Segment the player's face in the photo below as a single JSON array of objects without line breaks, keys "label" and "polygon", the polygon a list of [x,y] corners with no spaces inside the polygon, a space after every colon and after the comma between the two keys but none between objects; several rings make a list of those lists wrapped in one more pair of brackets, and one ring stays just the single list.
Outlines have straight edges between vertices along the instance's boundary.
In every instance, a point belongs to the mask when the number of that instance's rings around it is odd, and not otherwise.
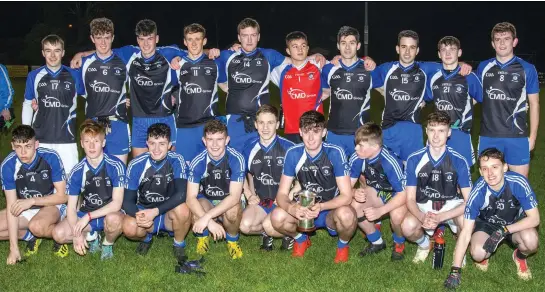
[{"label": "player's face", "polygon": [[16,153],[16,154],[20,161],[26,164],[31,163],[33,160],[35,156],[36,150],[39,146],[39,142],[34,138],[25,143],[17,142],[12,142],[12,148]]},{"label": "player's face", "polygon": [[104,33],[106,34],[102,34],[91,36],[92,41],[95,45],[96,51],[100,54],[105,55],[110,53],[112,45],[113,39],[114,41],[114,36],[110,33]]},{"label": "player's face", "polygon": [[318,127],[314,127],[316,128],[304,129],[299,129],[300,135],[302,138],[304,144],[307,151],[312,151],[317,150],[321,147],[323,137],[325,137],[327,130],[324,128]]},{"label": "player's face", "polygon": [[190,54],[196,56],[201,54],[203,50],[203,46],[207,44],[207,40],[200,31],[196,33],[191,33],[187,34],[184,38],[184,45],[187,47]]},{"label": "player's face", "polygon": [[299,61],[303,61],[307,58],[309,49],[308,45],[306,40],[302,39],[296,39],[290,41],[287,49],[286,50],[287,54],[294,60]]},{"label": "player's face", "polygon": [[264,140],[269,140],[273,139],[276,134],[276,131],[279,127],[279,122],[276,118],[274,114],[270,113],[261,113],[256,119],[255,126],[258,132],[260,137]]},{"label": "player's face", "polygon": [[238,39],[241,44],[242,48],[247,52],[251,52],[252,51],[256,48],[260,38],[260,34],[258,33],[256,28],[250,27],[248,27],[243,29],[239,31]]},{"label": "player's face", "polygon": [[216,160],[221,158],[224,155],[226,147],[229,142],[229,137],[224,133],[217,133],[212,133],[214,134],[208,133],[203,139],[203,143],[204,143],[208,153],[212,158]]},{"label": "player's face", "polygon": [[172,145],[168,138],[164,137],[149,137],[146,142],[148,147],[149,152],[153,160],[161,160],[166,157],[167,154]]},{"label": "player's face", "polygon": [[432,124],[434,125],[429,125],[426,127],[426,131],[428,139],[429,144],[433,147],[436,148],[442,147],[446,145],[447,140],[451,133],[451,130],[449,125],[439,124]]},{"label": "player's face", "polygon": [[455,46],[449,46],[441,45],[441,47],[438,53],[439,54],[439,58],[441,59],[443,64],[448,65],[452,65],[457,63],[458,62],[458,58],[460,57],[462,53],[461,49],[460,49]]},{"label": "player's face", "polygon": [[355,57],[357,53],[357,50],[359,50],[361,46],[361,43],[357,41],[355,36],[351,35],[347,36],[340,37],[340,41],[337,45],[338,48],[341,54],[342,58],[347,59],[351,59]]},{"label": "player's face", "polygon": [[366,142],[361,142],[358,144],[356,144],[355,149],[357,154],[359,158],[364,159],[373,158],[373,155],[376,151],[379,146],[380,145],[372,143]]},{"label": "player's face", "polygon": [[45,43],[43,47],[42,53],[46,61],[47,66],[52,67],[58,67],[61,65],[62,57],[63,57],[65,52],[60,43],[54,44],[54,45],[50,43]]},{"label": "player's face", "polygon": [[488,185],[494,189],[495,186],[500,186],[504,178],[504,174],[508,169],[508,165],[503,163],[499,159],[493,158],[480,158],[480,164],[479,171]]},{"label": "player's face", "polygon": [[101,156],[103,152],[103,148],[105,145],[105,138],[102,134],[94,135],[85,134],[81,136],[81,145],[88,159],[95,159]]},{"label": "player's face", "polygon": [[494,33],[494,38],[492,42],[492,45],[496,52],[496,55],[500,57],[508,57],[513,54],[513,50],[516,46],[518,42],[518,38],[513,38],[513,35],[509,32],[503,32],[499,33]]},{"label": "player's face", "polygon": [[141,51],[144,56],[152,56],[155,52],[157,43],[159,42],[159,37],[157,34],[153,33],[151,34],[146,36],[142,35],[137,36],[137,42]]},{"label": "player's face", "polygon": [[408,37],[401,37],[400,41],[398,46],[396,46],[396,50],[399,55],[400,61],[401,61],[406,64],[412,64],[414,61],[419,51],[418,45],[416,40],[412,38]]}]

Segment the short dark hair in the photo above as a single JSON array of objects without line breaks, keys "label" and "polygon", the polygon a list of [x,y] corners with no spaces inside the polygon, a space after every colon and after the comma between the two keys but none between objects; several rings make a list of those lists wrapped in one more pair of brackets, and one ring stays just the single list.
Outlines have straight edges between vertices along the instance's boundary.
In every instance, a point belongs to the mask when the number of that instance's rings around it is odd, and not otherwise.
[{"label": "short dark hair", "polygon": [[342,37],[351,36],[351,35],[355,37],[357,42],[359,43],[360,41],[360,35],[359,31],[355,28],[348,26],[344,26],[340,28],[337,35],[337,43],[340,43],[340,41]]},{"label": "short dark hair", "polygon": [[50,34],[43,38],[41,42],[42,50],[44,49],[45,44],[49,44],[54,45],[60,44],[62,49],[64,50],[64,43],[63,39],[59,36],[54,34]]},{"label": "short dark hair", "polygon": [[203,133],[203,137],[206,137],[207,134],[224,133],[227,137],[228,133],[227,126],[218,120],[214,119],[207,122],[204,127]]},{"label": "short dark hair", "polygon": [[494,35],[498,33],[510,32],[514,40],[517,36],[516,29],[514,25],[508,22],[502,22],[497,24],[493,27],[493,28],[491,32],[491,40],[494,41]]},{"label": "short dark hair", "polygon": [[377,124],[373,122],[368,122],[358,128],[355,134],[355,143],[358,144],[362,142],[371,142],[378,145],[383,146],[383,136],[381,127]]},{"label": "short dark hair", "polygon": [[102,18],[96,18],[91,21],[90,26],[90,32],[92,36],[102,35],[105,34],[109,33],[114,36],[114,26],[113,21],[109,19],[104,17]]},{"label": "short dark hair", "polygon": [[20,125],[13,129],[11,142],[16,143],[26,143],[34,138],[35,138],[36,135],[34,130],[31,126],[27,125]]},{"label": "short dark hair", "polygon": [[438,125],[445,125],[450,126],[451,120],[450,116],[444,111],[435,111],[431,113],[430,113],[427,118],[427,125],[431,126]]},{"label": "short dark hair", "polygon": [[408,38],[413,38],[415,41],[416,39],[417,46],[418,48],[419,44],[419,36],[415,31],[411,30],[402,30],[398,35],[398,40],[397,44],[399,47],[401,38],[405,37]]},{"label": "short dark hair", "polygon": [[152,20],[148,19],[144,19],[142,20],[141,20],[136,24],[135,31],[136,36],[148,36],[155,33],[157,35],[158,31],[156,23]]},{"label": "short dark hair", "polygon": [[263,104],[258,110],[256,114],[256,117],[263,113],[269,113],[274,115],[277,121],[279,120],[279,112],[277,108],[271,105],[267,104]]},{"label": "short dark hair", "polygon": [[240,34],[240,31],[246,28],[251,27],[256,29],[258,34],[259,32],[260,34],[260,26],[258,22],[255,19],[251,18],[245,18],[238,24],[237,29],[237,33]]},{"label": "short dark hair", "polygon": [[460,40],[453,36],[446,36],[442,38],[441,38],[438,43],[438,49],[440,52],[441,46],[454,46],[458,48],[459,50],[461,47]]},{"label": "short dark hair", "polygon": [[147,133],[147,139],[152,138],[165,138],[170,142],[171,133],[171,129],[170,128],[167,124],[163,123],[155,123],[148,128]]},{"label": "short dark hair", "polygon": [[300,118],[300,129],[305,130],[309,130],[313,129],[318,128],[324,129],[326,126],[326,122],[325,118],[323,114],[314,110],[312,110],[305,112]]},{"label": "short dark hair", "polygon": [[496,148],[492,147],[484,150],[483,150],[479,156],[479,162],[482,160],[486,161],[492,158],[500,160],[504,165],[506,163],[504,155],[501,151]]},{"label": "short dark hair", "polygon": [[184,39],[187,34],[199,33],[202,33],[203,38],[206,37],[206,29],[201,25],[197,23],[193,23],[184,27],[183,33]]},{"label": "short dark hair", "polygon": [[289,43],[293,40],[297,40],[301,39],[305,41],[308,45],[308,41],[307,36],[304,32],[298,31],[294,31],[287,34],[285,39],[286,43],[286,46],[289,47]]}]

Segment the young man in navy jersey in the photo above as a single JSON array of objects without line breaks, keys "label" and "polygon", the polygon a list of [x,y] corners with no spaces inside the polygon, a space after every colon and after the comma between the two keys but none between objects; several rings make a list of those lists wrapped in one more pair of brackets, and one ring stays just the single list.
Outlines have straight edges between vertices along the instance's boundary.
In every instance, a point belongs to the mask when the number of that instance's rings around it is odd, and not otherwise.
[{"label": "young man in navy jersey", "polygon": [[482,86],[478,77],[473,72],[466,76],[462,76],[458,74],[461,69],[459,65],[458,60],[462,53],[459,40],[452,36],[445,36],[438,43],[438,53],[439,57],[442,61],[442,68],[431,75],[428,83],[426,87],[427,92],[426,96],[428,101],[433,101],[436,110],[443,111],[449,114],[451,121],[451,134],[446,144],[457,152],[463,155],[471,167],[475,162],[475,157],[470,132],[472,127],[473,115],[473,105],[477,102],[482,102]]},{"label": "young man in navy jersey", "polygon": [[[272,227],[279,232],[295,239],[292,255],[294,257],[303,257],[306,251],[311,245],[308,235],[296,231],[297,222],[301,219],[314,219],[316,228],[327,228],[330,235],[339,235],[336,255],[334,263],[348,262],[349,250],[348,242],[352,237],[357,226],[355,210],[350,206],[352,199],[352,189],[350,184],[349,167],[343,149],[337,146],[322,142],[327,132],[325,118],[321,113],[314,111],[308,111],[300,117],[300,134],[304,143],[292,147],[287,151],[282,175],[276,200],[279,208],[275,208],[271,215]],[[289,198],[289,194],[294,178],[298,180],[303,190],[308,190],[317,194],[316,204],[311,207],[304,207]]]},{"label": "young man in navy jersey", "polygon": [[[120,211],[122,205],[125,181],[125,164],[116,157],[102,152],[105,145],[106,129],[96,121],[88,119],[80,127],[80,133],[81,145],[86,154],[85,158],[73,168],[68,178],[67,193],[69,197],[67,207],[67,218],[57,225],[52,234],[56,242],[63,243],[73,242],[74,251],[80,255],[85,255],[88,247],[90,253],[95,253],[101,250],[101,260],[113,258],[113,244],[122,231],[123,215]],[[101,244],[99,233],[104,230],[105,238]],[[82,205],[78,207],[80,192],[82,196]],[[94,238],[89,244],[85,238]]]},{"label": "young man in navy jersey", "polygon": [[[260,137],[251,141],[247,146],[243,154],[247,165],[247,185],[245,184],[245,194],[248,204],[244,210],[240,226],[241,232],[245,234],[262,234],[262,242],[261,249],[269,251],[273,249],[273,237],[282,237],[283,235],[275,230],[271,225],[270,214],[276,207],[276,197],[284,163],[284,159],[287,149],[295,145],[294,143],[275,134],[280,124],[278,111],[274,106],[263,104],[257,112],[255,126]],[[282,247],[284,249],[288,249],[292,239],[289,237],[284,237]]]},{"label": "young man in navy jersey", "polygon": [[187,192],[187,203],[193,215],[193,230],[196,234],[198,240],[197,245],[197,253],[202,255],[208,252],[209,246],[209,233],[213,236],[214,240],[226,239],[228,252],[232,259],[238,259],[242,257],[243,253],[238,243],[240,222],[242,217],[242,209],[241,198],[246,168],[244,157],[234,149],[226,145],[230,140],[227,127],[218,120],[210,120],[204,127],[202,140],[206,148],[194,158],[190,165]]},{"label": "young man in navy jersey", "polygon": [[[21,125],[13,129],[11,143],[13,151],[3,161],[0,170],[3,191],[6,198],[6,209],[0,211],[0,240],[10,240],[10,250],[6,263],[12,265],[22,260],[18,245],[19,238],[27,242],[25,256],[36,254],[43,238],[51,238],[55,225],[65,216],[67,198],[65,192],[66,185],[64,168],[59,155],[53,150],[39,147],[39,142],[36,138],[35,132],[29,125]],[[64,256],[68,250],[68,246],[55,243],[54,248],[55,255]]]},{"label": "young man in navy jersey", "polygon": [[[529,172],[530,153],[535,147],[539,122],[539,83],[535,66],[514,55],[514,49],[518,43],[518,40],[515,27],[511,23],[503,22],[495,25],[491,33],[491,43],[496,53],[496,57],[483,62],[478,67],[478,75],[483,85],[483,95],[482,118],[479,141],[479,153],[485,149],[491,147],[497,148],[504,153],[506,161],[510,169],[527,177]],[[529,111],[530,128],[528,126],[527,111]]]},{"label": "young man in navy jersey", "polygon": [[125,213],[123,224],[123,233],[127,238],[140,242],[136,250],[137,254],[146,255],[153,242],[153,236],[164,230],[174,237],[173,251],[176,259],[179,263],[183,263],[187,258],[185,251],[185,238],[190,228],[191,214],[185,201],[187,184],[186,165],[183,156],[168,150],[172,147],[170,139],[171,135],[169,125],[162,123],[158,123],[150,126],[147,131],[147,143],[149,151],[133,159],[129,164],[127,170],[127,183],[125,189],[123,203],[123,209]]},{"label": "young man in navy jersey", "polygon": [[378,220],[385,215],[389,214],[393,232],[394,247],[391,256],[391,260],[402,260],[405,240],[401,230],[401,224],[407,211],[405,206],[406,196],[404,181],[403,164],[396,155],[391,153],[382,143],[382,131],[379,125],[369,122],[358,128],[355,134],[355,152],[349,159],[351,183],[353,188],[360,177],[364,176],[364,184],[354,190],[354,198],[351,205],[356,211],[358,218],[358,225],[366,235],[370,243],[359,255],[364,256],[380,252],[386,248],[379,227],[378,230],[373,222]]},{"label": "young man in navy jersey", "polygon": [[418,248],[413,263],[421,263],[425,261],[430,251],[430,237],[433,233],[434,238],[443,237],[444,230],[436,227],[441,224],[449,225],[454,234],[462,227],[462,215],[472,186],[469,165],[463,156],[447,145],[447,140],[451,133],[451,121],[448,113],[441,111],[436,111],[428,115],[427,119],[426,132],[428,140],[428,145],[410,155],[408,159],[405,171],[407,200],[407,207],[409,211],[404,218],[402,225],[403,235],[413,242],[417,242]]},{"label": "young man in navy jersey", "polygon": [[484,149],[479,158],[479,171],[481,176],[475,183],[465,208],[463,226],[456,245],[453,263],[450,274],[444,284],[448,288],[457,288],[461,282],[461,265],[469,244],[470,254],[481,271],[487,271],[490,256],[495,252],[503,240],[516,247],[512,254],[512,258],[517,268],[517,274],[520,279],[525,280],[531,279],[532,275],[527,262],[527,257],[537,252],[539,243],[537,228],[540,223],[540,219],[536,195],[525,177],[517,173],[509,171],[503,153],[495,148]]},{"label": "young man in navy jersey", "polygon": [[36,140],[40,141],[41,147],[55,150],[60,156],[67,173],[79,162],[77,145],[75,140],[76,130],[76,121],[77,95],[83,93],[79,74],[74,70],[61,64],[64,53],[64,42],[58,35],[48,35],[42,41],[42,54],[46,60],[46,65],[30,72],[27,78],[22,113],[22,124],[32,126],[36,132]]}]

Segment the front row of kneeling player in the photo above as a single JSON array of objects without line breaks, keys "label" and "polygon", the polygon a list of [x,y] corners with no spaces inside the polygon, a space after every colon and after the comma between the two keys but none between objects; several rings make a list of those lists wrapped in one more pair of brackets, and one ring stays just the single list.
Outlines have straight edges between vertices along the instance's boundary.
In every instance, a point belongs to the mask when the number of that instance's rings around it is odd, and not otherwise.
[{"label": "front row of kneeling player", "polygon": [[[242,154],[229,147],[229,138],[226,127],[217,120],[209,121],[204,128],[203,139],[206,148],[188,166],[181,155],[171,152],[170,129],[166,124],[154,124],[147,132],[147,142],[149,151],[133,159],[125,172],[124,164],[115,157],[103,152],[105,131],[98,123],[88,120],[81,127],[81,144],[87,156],[72,170],[66,182],[62,164],[56,152],[40,148],[30,127],[21,125],[12,132],[13,151],[2,164],[2,180],[8,207],[0,213],[0,239],[10,239],[10,250],[7,263],[12,264],[21,259],[17,243],[18,238],[28,241],[26,255],[36,253],[42,238],[54,238],[56,254],[63,257],[69,253],[66,243],[73,242],[74,250],[79,254],[101,251],[103,260],[113,256],[112,244],[122,232],[129,239],[140,241],[137,252],[142,255],[148,252],[155,234],[166,232],[174,236],[174,255],[179,262],[186,260],[185,239],[192,223],[197,239],[197,252],[204,255],[209,249],[209,233],[216,240],[225,238],[230,256],[235,259],[244,255],[238,243],[239,232],[263,235],[262,249],[272,250],[272,237],[283,237],[282,247],[287,250],[293,246],[293,257],[302,257],[310,244],[309,235],[296,232],[297,221],[304,218],[315,219],[316,228],[326,228],[331,235],[339,235],[335,263],[348,261],[348,244],[357,226],[362,229],[370,243],[359,255],[364,256],[382,251],[386,246],[376,222],[386,215],[390,215],[393,232],[392,260],[403,260],[405,237],[419,245],[413,263],[424,262],[430,251],[430,234],[437,243],[442,239],[445,225],[449,225],[455,234],[460,229],[452,270],[444,285],[455,287],[460,284],[460,272],[467,246],[471,242],[470,252],[480,268],[485,270],[490,256],[505,237],[517,247],[512,256],[520,277],[526,279],[532,277],[525,258],[537,251],[538,239],[536,227],[539,223],[536,198],[526,178],[508,171],[502,153],[494,148],[484,151],[479,158],[481,177],[472,189],[469,167],[465,159],[445,144],[451,132],[449,116],[441,111],[429,114],[426,130],[429,145],[409,156],[405,170],[398,157],[382,145],[382,132],[379,126],[369,123],[358,129],[355,135],[356,151],[347,162],[343,149],[321,141],[326,136],[325,117],[316,111],[305,112],[300,120],[300,133],[304,144],[297,145],[276,135],[278,124],[278,112],[273,106],[261,106],[254,122],[260,136],[247,145]],[[302,207],[293,200],[293,193],[300,189],[310,190],[318,195],[318,203],[310,208]],[[244,209],[240,198],[244,190],[248,205]],[[103,229],[105,236],[102,242],[99,234]],[[361,176],[360,187],[353,188]]]}]

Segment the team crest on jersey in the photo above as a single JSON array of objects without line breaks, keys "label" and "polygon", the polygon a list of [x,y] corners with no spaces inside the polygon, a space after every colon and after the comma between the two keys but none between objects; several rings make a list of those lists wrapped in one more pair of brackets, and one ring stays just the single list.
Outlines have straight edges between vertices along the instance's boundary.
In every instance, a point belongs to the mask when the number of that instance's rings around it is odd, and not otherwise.
[{"label": "team crest on jersey", "polygon": [[322,169],[322,173],[326,176],[330,176],[331,174],[331,168],[328,166],[323,166]]},{"label": "team crest on jersey", "polygon": [[42,177],[43,179],[47,179],[49,178],[48,171],[49,170],[43,170],[42,172],[41,170]]},{"label": "team crest on jersey", "polygon": [[312,72],[308,74],[308,78],[309,80],[313,80],[315,76],[314,77],[314,72],[313,74]]},{"label": "team crest on jersey", "polygon": [[205,75],[211,75],[212,69],[214,68],[208,67],[203,68],[205,69]]},{"label": "team crest on jersey", "polygon": [[516,73],[512,73],[512,78],[511,82],[519,82],[520,76],[520,74]]},{"label": "team crest on jersey", "polygon": [[451,172],[446,172],[445,174],[446,178],[446,182],[452,182],[453,180],[453,175],[455,175]]},{"label": "team crest on jersey", "polygon": [[276,159],[277,165],[278,166],[283,166],[284,164],[284,159],[283,157],[279,157]]}]

